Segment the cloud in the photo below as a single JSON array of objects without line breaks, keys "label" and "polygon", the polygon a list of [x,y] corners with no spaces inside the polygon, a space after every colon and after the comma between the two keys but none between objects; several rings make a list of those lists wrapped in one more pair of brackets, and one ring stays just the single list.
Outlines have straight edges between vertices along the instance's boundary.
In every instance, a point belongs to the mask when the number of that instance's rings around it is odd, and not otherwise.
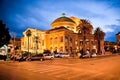
[{"label": "cloud", "polygon": [[[99,27],[107,34],[106,36],[106,40],[112,38],[114,34],[118,32],[120,27],[119,28],[120,23],[120,19],[118,19],[120,16],[120,7],[119,5],[120,1],[118,0],[113,1],[113,0],[92,0],[2,0],[2,8],[1,10],[3,11],[0,16],[0,20],[1,19],[5,22],[12,32],[14,31],[19,33],[16,34],[22,34],[23,31],[29,27],[41,29],[42,30],[51,29],[51,25],[50,24],[57,18],[61,17],[61,14],[65,12],[67,17],[72,16],[74,16],[81,19],[87,19],[91,22],[94,27],[94,28]],[[107,35],[110,34],[112,35]]]},{"label": "cloud", "polygon": [[116,19],[116,20],[120,26],[120,19]]},{"label": "cloud", "polygon": [[107,40],[115,42],[116,40],[116,35],[119,31],[120,33],[120,25],[116,25],[115,24],[111,25],[106,25],[104,29],[105,33],[106,33],[105,40]]}]

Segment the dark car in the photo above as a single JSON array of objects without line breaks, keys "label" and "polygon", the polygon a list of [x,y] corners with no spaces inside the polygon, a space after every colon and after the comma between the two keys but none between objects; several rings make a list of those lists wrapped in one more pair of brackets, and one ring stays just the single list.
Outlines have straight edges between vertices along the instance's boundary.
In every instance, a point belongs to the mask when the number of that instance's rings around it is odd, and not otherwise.
[{"label": "dark car", "polygon": [[20,62],[21,61],[26,61],[26,60],[28,57],[29,56],[19,55],[18,55],[15,60]]},{"label": "dark car", "polygon": [[34,60],[38,60],[43,61],[44,59],[43,54],[34,54],[30,56],[25,60],[31,61]]},{"label": "dark car", "polygon": [[26,53],[22,53],[20,57],[19,61],[26,61],[31,54],[32,53],[24,52]]},{"label": "dark car", "polygon": [[10,60],[19,61],[20,61],[21,55],[17,54],[11,54],[10,56]]},{"label": "dark car", "polygon": [[2,60],[6,61],[7,57],[6,55],[0,55],[0,60]]},{"label": "dark car", "polygon": [[9,58],[10,60],[19,61],[19,62],[22,61],[27,61],[25,60],[29,57],[30,53],[26,52],[19,54],[10,54]]}]

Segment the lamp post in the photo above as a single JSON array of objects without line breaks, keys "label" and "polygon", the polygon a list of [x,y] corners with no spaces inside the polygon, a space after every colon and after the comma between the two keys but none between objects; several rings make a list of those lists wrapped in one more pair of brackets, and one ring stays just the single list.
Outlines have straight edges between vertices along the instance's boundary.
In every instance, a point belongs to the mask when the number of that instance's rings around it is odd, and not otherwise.
[{"label": "lamp post", "polygon": [[28,37],[28,54],[29,52],[29,38],[31,35],[31,31],[29,30],[26,32],[26,36]]}]

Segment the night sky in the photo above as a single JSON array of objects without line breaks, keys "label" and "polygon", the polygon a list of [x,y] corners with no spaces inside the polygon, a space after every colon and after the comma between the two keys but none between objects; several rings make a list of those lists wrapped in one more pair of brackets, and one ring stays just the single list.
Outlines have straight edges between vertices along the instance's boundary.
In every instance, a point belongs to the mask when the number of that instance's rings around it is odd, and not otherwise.
[{"label": "night sky", "polygon": [[45,30],[51,29],[51,28],[50,24],[57,18],[62,16],[62,13],[65,13],[67,17],[74,16],[78,18],[85,19],[89,20],[95,29],[95,28],[99,27],[106,33],[105,40],[114,42],[116,41],[115,36],[119,31],[120,33],[120,0],[0,0],[0,20],[2,20],[5,25],[6,23],[6,27],[8,27],[11,35],[15,32],[17,37],[22,37],[23,35],[23,33],[22,32],[29,28],[29,27],[38,29]]}]

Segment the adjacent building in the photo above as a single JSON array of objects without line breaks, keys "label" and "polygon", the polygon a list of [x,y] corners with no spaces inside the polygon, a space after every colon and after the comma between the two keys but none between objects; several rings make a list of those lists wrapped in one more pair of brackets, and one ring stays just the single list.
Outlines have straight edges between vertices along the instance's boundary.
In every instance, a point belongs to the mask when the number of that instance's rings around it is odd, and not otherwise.
[{"label": "adjacent building", "polygon": [[105,50],[106,51],[108,51],[113,52],[113,51],[117,46],[115,42],[104,41],[106,42],[104,42]]}]

